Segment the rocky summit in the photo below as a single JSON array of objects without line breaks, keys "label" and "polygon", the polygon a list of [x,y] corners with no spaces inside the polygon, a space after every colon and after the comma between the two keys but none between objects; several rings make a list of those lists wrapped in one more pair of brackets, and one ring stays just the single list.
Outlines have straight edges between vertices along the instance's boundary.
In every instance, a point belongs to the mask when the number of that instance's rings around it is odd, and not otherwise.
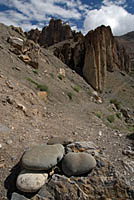
[{"label": "rocky summit", "polygon": [[94,30],[90,30],[86,35],[72,30],[68,22],[64,22],[61,20],[51,19],[48,25],[41,30],[36,29],[24,33],[20,27],[8,26],[0,23],[0,111],[1,115],[0,124],[0,200],[92,200],[134,200],[134,103],[133,51],[129,45],[133,45],[134,40],[132,32],[124,36],[114,37],[110,27],[100,26]]}]

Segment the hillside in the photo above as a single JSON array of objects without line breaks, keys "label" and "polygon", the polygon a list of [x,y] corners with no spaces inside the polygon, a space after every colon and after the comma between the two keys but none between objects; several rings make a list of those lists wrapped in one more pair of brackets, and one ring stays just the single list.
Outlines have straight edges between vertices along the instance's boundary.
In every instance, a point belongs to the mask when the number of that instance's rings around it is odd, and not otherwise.
[{"label": "hillside", "polygon": [[[86,199],[97,200],[102,199],[106,200],[115,199],[120,199],[125,200],[134,198],[133,165],[134,161],[133,140],[130,140],[134,132],[134,103],[134,80],[125,71],[121,71],[118,67],[112,72],[107,71],[107,83],[105,89],[100,93],[95,91],[76,71],[65,64],[53,54],[53,47],[46,49],[27,39],[26,35],[18,28],[12,26],[8,27],[0,23],[0,91],[1,89],[0,108],[1,115],[0,124],[0,198],[3,200],[8,199],[15,200],[20,199],[24,200],[31,199],[35,200],[64,199]],[[96,149],[91,147],[89,148],[97,162],[96,168],[89,174],[69,178],[64,175],[59,166],[49,171],[49,178],[47,184],[40,190],[32,194],[22,192],[16,188],[16,179],[22,168],[20,160],[24,152],[35,145],[46,144],[51,137],[66,137],[77,142],[92,142],[97,145]],[[78,151],[78,145],[73,151]]]},{"label": "hillside", "polygon": [[132,63],[132,69],[134,66],[134,31],[130,32],[124,35],[116,37],[117,40],[122,44],[123,44],[129,55]]}]

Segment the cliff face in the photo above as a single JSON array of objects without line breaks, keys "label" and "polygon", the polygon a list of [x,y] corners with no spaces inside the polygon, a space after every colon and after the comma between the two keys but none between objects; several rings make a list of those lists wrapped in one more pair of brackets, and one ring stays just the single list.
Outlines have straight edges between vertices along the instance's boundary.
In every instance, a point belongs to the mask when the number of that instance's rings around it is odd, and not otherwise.
[{"label": "cliff face", "polygon": [[59,50],[62,56],[62,60],[64,60],[63,57],[66,56],[65,62],[66,64],[71,63],[70,66],[82,75],[93,88],[99,91],[103,91],[106,85],[107,77],[107,71],[113,72],[113,71],[117,69],[124,70],[128,72],[129,70],[130,65],[129,61],[129,57],[125,50],[125,48],[116,41],[112,34],[110,27],[100,26],[102,27],[99,27],[93,31],[88,32],[86,36],[84,37],[74,45],[75,46],[70,47],[71,45],[66,48],[66,50],[71,48],[70,52],[72,52],[72,58],[70,55],[68,58],[71,62],[68,62],[67,57],[63,50],[60,51],[59,49],[63,49],[59,47],[58,52]]},{"label": "cliff face", "polygon": [[37,29],[33,29],[31,30],[27,33],[26,34],[27,38],[32,40],[37,43],[39,39],[40,35],[41,32]]},{"label": "cliff face", "polygon": [[[60,59],[66,64],[83,76],[92,87],[97,90],[102,92],[105,87],[107,76],[107,71],[113,72],[116,69],[124,70],[128,72],[130,66],[129,57],[125,49],[113,36],[110,27],[101,26],[94,30],[88,32],[86,36],[84,36],[80,33],[76,33],[72,30],[68,24],[63,24],[62,20],[57,20],[51,19],[48,27],[44,27],[40,35],[36,34],[39,44],[44,47],[50,47],[50,50],[53,50],[55,56],[56,56]],[[31,35],[31,39],[35,37],[33,33]]]},{"label": "cliff face", "polygon": [[94,31],[90,31],[85,37],[84,41],[85,45],[85,55],[83,69],[83,75],[90,84],[97,90],[102,91],[106,85],[107,71],[113,72],[115,69],[120,68],[118,69],[129,71],[129,58],[125,51],[125,49],[118,44],[114,38],[111,31],[110,27],[101,26]]},{"label": "cliff face", "polygon": [[50,46],[54,44],[68,39],[73,38],[73,34],[71,29],[69,25],[67,24],[63,24],[62,20],[57,20],[51,19],[49,25],[49,26],[43,28],[43,29],[40,35],[39,39],[39,43],[40,45],[45,47]]}]

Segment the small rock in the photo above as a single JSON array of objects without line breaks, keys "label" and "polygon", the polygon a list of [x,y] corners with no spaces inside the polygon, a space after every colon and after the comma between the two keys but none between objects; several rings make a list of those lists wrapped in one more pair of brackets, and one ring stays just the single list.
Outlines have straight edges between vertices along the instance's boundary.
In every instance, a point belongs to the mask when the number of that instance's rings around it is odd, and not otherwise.
[{"label": "small rock", "polygon": [[25,106],[19,103],[17,103],[17,108],[21,110],[22,110],[25,114],[27,110]]},{"label": "small rock", "polygon": [[91,149],[96,150],[98,148],[93,142],[89,141],[88,142],[82,141],[84,142],[75,142],[68,145],[67,146],[67,147],[72,149],[72,150],[76,149],[74,150],[78,149],[76,150],[80,151],[93,150]]},{"label": "small rock", "polygon": [[22,195],[14,192],[12,195],[11,200],[30,200],[28,199]]},{"label": "small rock", "polygon": [[7,140],[6,144],[7,143],[9,145],[13,143],[13,141],[11,140]]},{"label": "small rock", "polygon": [[35,173],[31,171],[23,170],[19,175],[17,178],[17,180],[16,185],[19,190],[23,192],[30,192],[30,193],[38,191],[46,182],[48,177],[48,174],[44,173],[45,174],[41,173]]},{"label": "small rock", "polygon": [[2,148],[2,144],[0,144],[0,150]]},{"label": "small rock", "polygon": [[7,96],[6,99],[9,104],[13,104],[15,102],[13,98],[13,96]]},{"label": "small rock", "polygon": [[102,136],[102,131],[99,131],[99,136]]},{"label": "small rock", "polygon": [[24,168],[32,170],[47,170],[51,168],[57,164],[63,157],[64,153],[64,147],[60,144],[57,144],[53,145],[39,145],[32,148],[32,149],[25,152],[22,158],[22,164]]},{"label": "small rock", "polygon": [[66,175],[68,176],[79,175],[87,173],[91,170],[96,166],[96,161],[93,156],[90,155],[86,153],[75,153],[69,152],[71,153],[66,154],[62,162],[62,169],[65,174]]},{"label": "small rock", "polygon": [[44,91],[38,91],[37,96],[38,94],[38,98],[39,96],[42,100],[46,101],[47,99],[47,95],[48,93]]},{"label": "small rock", "polygon": [[130,150],[124,150],[121,152],[125,155],[134,155],[134,151]]},{"label": "small rock", "polygon": [[59,74],[63,76],[64,78],[65,76],[65,70],[62,68],[60,68]]},{"label": "small rock", "polygon": [[63,137],[54,137],[50,139],[49,139],[47,144],[49,145],[58,144],[67,145],[71,143],[72,143],[72,139],[71,138]]}]

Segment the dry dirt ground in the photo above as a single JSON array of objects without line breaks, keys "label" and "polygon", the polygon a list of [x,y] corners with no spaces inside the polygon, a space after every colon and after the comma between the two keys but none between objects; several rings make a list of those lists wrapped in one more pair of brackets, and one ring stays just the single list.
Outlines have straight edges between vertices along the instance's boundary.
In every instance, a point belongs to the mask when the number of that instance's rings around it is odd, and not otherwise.
[{"label": "dry dirt ground", "polygon": [[[122,74],[118,71],[108,74],[108,84],[104,93],[100,95],[104,103],[100,104],[96,102],[93,96],[93,89],[77,74],[52,55],[52,53],[44,49],[41,49],[39,64],[39,69],[35,70],[18,59],[17,56],[9,51],[10,45],[6,42],[7,38],[10,34],[19,36],[17,32],[7,29],[1,24],[0,39],[0,111],[1,115],[0,122],[0,199],[10,199],[10,194],[7,195],[10,185],[15,183],[11,173],[13,168],[19,161],[24,151],[33,145],[45,143],[52,137],[65,135],[77,141],[92,141],[100,147],[108,160],[110,160],[117,170],[119,170],[120,174],[125,177],[128,183],[134,186],[134,181],[133,166],[130,165],[134,163],[133,155],[123,155],[122,150],[133,150],[132,140],[127,139],[128,134],[133,133],[133,129],[128,129],[127,124],[124,118],[120,119],[116,116],[117,111],[110,102],[111,99],[118,99],[122,107],[131,111],[132,117],[134,116],[134,80],[127,75]],[[30,80],[36,81],[40,84],[44,84],[48,86],[48,96],[46,101],[42,100],[38,95],[38,91],[33,83]],[[65,77],[61,80],[59,76],[60,67],[65,70]],[[114,115],[114,121],[111,123],[106,119],[110,115]]]}]

